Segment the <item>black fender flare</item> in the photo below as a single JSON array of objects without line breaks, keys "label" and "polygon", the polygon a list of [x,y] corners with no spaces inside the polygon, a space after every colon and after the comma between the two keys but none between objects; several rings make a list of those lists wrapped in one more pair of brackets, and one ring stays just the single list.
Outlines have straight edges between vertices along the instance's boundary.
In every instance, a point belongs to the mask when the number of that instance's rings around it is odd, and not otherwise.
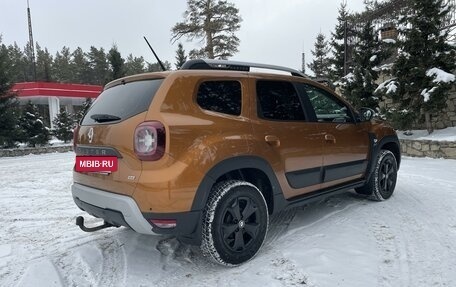
[{"label": "black fender flare", "polygon": [[273,195],[282,193],[282,190],[273,170],[267,161],[257,156],[238,156],[223,160],[212,167],[206,174],[196,191],[191,210],[196,211],[203,210],[205,206],[213,185],[215,184],[218,178],[227,173],[237,170],[247,168],[257,169],[265,173],[269,180],[270,181]]},{"label": "black fender flare", "polygon": [[369,158],[368,170],[367,168],[368,173],[366,179],[368,181],[369,181],[371,176],[374,171],[375,165],[375,160],[377,159],[378,155],[384,146],[391,143],[396,145],[397,147],[397,152],[398,154],[396,156],[397,166],[399,170],[401,159],[401,149],[399,140],[397,136],[398,135],[394,135],[384,136],[379,142],[376,138],[374,134],[370,133],[369,135],[371,147],[370,160]]}]

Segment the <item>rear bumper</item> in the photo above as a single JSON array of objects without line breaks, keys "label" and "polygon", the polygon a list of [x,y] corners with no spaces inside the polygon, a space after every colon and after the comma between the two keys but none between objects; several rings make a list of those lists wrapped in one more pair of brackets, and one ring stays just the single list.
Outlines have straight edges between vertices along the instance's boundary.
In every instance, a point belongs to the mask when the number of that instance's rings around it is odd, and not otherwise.
[{"label": "rear bumper", "polygon": [[[120,225],[130,227],[135,231],[142,234],[168,234],[182,237],[189,243],[198,244],[200,239],[200,231],[201,211],[193,211],[174,213],[142,213],[134,199],[128,196],[113,193],[75,183],[72,184],[72,196],[77,206],[88,213],[96,217],[104,219],[107,222],[117,226]],[[175,219],[177,224],[175,228],[160,228],[148,222],[151,219]]]},{"label": "rear bumper", "polygon": [[[116,216],[120,213],[125,223],[134,230],[139,233],[146,234],[156,234],[152,231],[152,227],[143,216],[136,203],[131,197],[112,193],[74,183],[72,186],[72,195],[76,205],[93,216],[99,217],[110,223],[114,223],[116,225],[122,224]],[[113,214],[117,214],[114,219]]]}]

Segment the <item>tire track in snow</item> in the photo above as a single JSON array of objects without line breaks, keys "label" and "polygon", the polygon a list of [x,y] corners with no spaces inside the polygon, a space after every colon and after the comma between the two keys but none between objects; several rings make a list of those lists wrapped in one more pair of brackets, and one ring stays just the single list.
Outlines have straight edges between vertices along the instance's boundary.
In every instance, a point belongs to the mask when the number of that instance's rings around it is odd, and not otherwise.
[{"label": "tire track in snow", "polygon": [[[386,221],[378,216],[374,216],[378,223],[372,225],[372,229],[378,245],[383,254],[384,262],[379,266],[380,286],[396,286],[399,281],[401,286],[450,286],[454,283],[456,268],[456,250],[454,246],[456,236],[447,230],[455,221],[455,207],[454,197],[445,202],[441,199],[446,195],[433,192],[439,190],[450,190],[450,181],[444,180],[435,181],[432,177],[406,174],[400,177],[395,195],[388,201],[382,204],[382,216],[389,214]],[[432,180],[436,188],[431,191],[426,183]],[[383,226],[380,233],[378,226]],[[442,214],[441,210],[447,211]],[[436,187],[441,185],[441,189]]]}]

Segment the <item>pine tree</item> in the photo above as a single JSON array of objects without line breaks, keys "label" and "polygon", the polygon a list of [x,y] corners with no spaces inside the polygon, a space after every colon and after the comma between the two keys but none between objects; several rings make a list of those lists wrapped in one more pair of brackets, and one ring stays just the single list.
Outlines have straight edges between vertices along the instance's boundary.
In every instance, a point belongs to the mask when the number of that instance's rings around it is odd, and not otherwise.
[{"label": "pine tree", "polygon": [[43,145],[48,143],[50,139],[50,134],[49,129],[45,126],[36,106],[29,101],[20,119],[19,125],[22,133],[20,137],[21,141],[28,144],[30,146],[34,147],[37,145]]},{"label": "pine tree", "polygon": [[36,54],[37,58],[36,61],[36,65],[37,81],[43,81],[48,82],[52,81],[53,76],[52,78],[51,74],[53,59],[46,47],[43,51],[40,46],[37,42],[36,45]]},{"label": "pine tree", "polygon": [[446,105],[446,101],[453,82],[455,81],[455,77],[452,73],[456,67],[456,48],[447,42],[449,30],[440,30],[450,11],[450,7],[444,0],[412,0],[409,5],[404,15],[399,22],[399,29],[400,35],[398,43],[399,54],[392,69],[393,80],[388,83],[389,92],[385,94],[391,96],[394,102],[398,105],[397,109],[390,111],[391,117],[395,119],[400,119],[401,128],[410,129],[414,122],[422,121],[424,116],[427,130],[432,133],[431,114],[440,112]]},{"label": "pine tree", "polygon": [[118,50],[117,45],[114,44],[113,46],[108,53],[107,57],[109,62],[110,68],[110,74],[109,81],[111,81],[122,77],[125,76],[125,66],[124,68],[125,61],[121,56],[120,52]]},{"label": "pine tree", "polygon": [[185,35],[190,41],[195,39],[205,43],[204,47],[198,50],[195,49],[190,52],[190,58],[196,58],[201,57],[213,59],[217,58],[222,59],[226,59],[232,56],[238,51],[239,39],[234,33],[240,29],[240,23],[242,20],[239,14],[239,10],[233,4],[223,0],[187,0],[188,7],[184,15],[184,21],[176,24],[172,29],[172,41],[175,42]]},{"label": "pine tree", "polygon": [[52,77],[55,81],[63,83],[69,83],[74,82],[73,79],[72,71],[70,63],[71,59],[70,49],[68,47],[64,46],[61,50],[61,51],[56,53],[52,67]]},{"label": "pine tree", "polygon": [[12,86],[10,70],[11,62],[8,56],[9,52],[8,48],[2,43],[1,34],[0,37],[0,147],[16,147],[15,141],[18,139],[18,130],[17,125],[19,116],[18,103],[15,98],[15,95],[10,92],[11,86]]},{"label": "pine tree", "polygon": [[64,141],[65,143],[69,142],[72,139],[74,126],[74,121],[72,115],[68,113],[65,109],[66,108],[62,108],[61,107],[60,112],[57,116],[53,121],[55,128],[53,132],[57,139]]},{"label": "pine tree", "polygon": [[175,66],[177,70],[181,68],[183,64],[187,61],[187,56],[185,55],[185,51],[183,48],[182,42],[178,44],[178,48],[176,51],[176,58],[175,56],[176,61]]},{"label": "pine tree", "polygon": [[143,57],[133,57],[133,55],[129,54],[126,60],[125,65],[125,75],[131,75],[143,73],[145,72],[145,62]]},{"label": "pine tree", "polygon": [[15,42],[14,45],[8,45],[9,67],[9,71],[11,82],[15,83],[27,81],[27,62],[24,54],[20,47]]},{"label": "pine tree", "polygon": [[345,36],[345,28],[348,15],[348,12],[346,8],[346,2],[342,2],[339,9],[339,14],[337,18],[338,22],[333,33],[331,33],[332,38],[330,44],[332,55],[329,60],[330,67],[329,74],[330,79],[334,82],[340,81],[345,75],[344,64],[345,66],[345,46],[344,42]]},{"label": "pine tree", "polygon": [[[163,71],[161,67],[158,62],[154,63],[151,63],[147,62],[147,72],[158,72]],[[163,64],[167,71],[171,69],[171,64],[167,61],[163,62]]]},{"label": "pine tree", "polygon": [[317,36],[316,41],[314,45],[314,50],[311,52],[314,58],[312,62],[308,66],[313,72],[317,78],[328,77],[329,60],[328,55],[329,50],[327,41],[326,40],[324,34],[320,33]]},{"label": "pine tree", "polygon": [[87,56],[81,48],[77,47],[71,55],[70,67],[71,73],[72,82],[75,83],[87,84],[91,83],[91,74],[92,74]]},{"label": "pine tree", "polygon": [[97,85],[105,85],[109,77],[108,75],[109,71],[109,65],[106,54],[103,48],[98,49],[91,45],[90,52],[86,55],[88,55],[89,64],[90,68],[90,74],[89,83]]},{"label": "pine tree", "polygon": [[86,98],[81,108],[75,115],[75,121],[76,123],[80,123],[80,122],[87,112],[91,106],[92,102],[92,99],[90,98]]},{"label": "pine tree", "polygon": [[32,47],[28,41],[26,45],[24,48],[24,52],[25,74],[25,81],[35,81],[36,79],[36,67],[34,63],[34,58],[32,52]]},{"label": "pine tree", "polygon": [[376,82],[379,76],[378,70],[378,65],[389,56],[387,44],[382,45],[377,36],[370,21],[367,21],[363,26],[361,31],[358,31],[356,37],[359,39],[354,48],[353,62],[352,66],[353,70],[352,74],[344,78],[347,83],[343,86],[344,94],[349,101],[357,108],[367,107],[378,111],[379,99],[375,92],[378,86]]}]

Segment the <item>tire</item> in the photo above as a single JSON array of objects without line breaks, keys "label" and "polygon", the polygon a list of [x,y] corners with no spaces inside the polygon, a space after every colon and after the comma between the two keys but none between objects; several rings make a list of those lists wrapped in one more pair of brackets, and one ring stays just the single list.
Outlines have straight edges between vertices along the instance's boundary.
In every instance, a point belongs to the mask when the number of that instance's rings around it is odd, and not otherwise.
[{"label": "tire", "polygon": [[235,266],[245,262],[253,258],[259,251],[265,239],[268,228],[269,221],[267,205],[262,193],[252,184],[244,181],[232,180],[228,180],[217,184],[213,187],[203,214],[202,239],[201,249],[204,255],[208,257],[215,262],[224,265],[231,266]]},{"label": "tire", "polygon": [[396,159],[394,155],[391,151],[387,150],[381,150],[379,154],[375,163],[375,167],[373,172],[368,183],[360,188],[356,188],[355,191],[360,194],[368,195],[370,200],[379,201],[383,201],[391,197],[394,191],[396,185],[397,177],[397,163]]}]

